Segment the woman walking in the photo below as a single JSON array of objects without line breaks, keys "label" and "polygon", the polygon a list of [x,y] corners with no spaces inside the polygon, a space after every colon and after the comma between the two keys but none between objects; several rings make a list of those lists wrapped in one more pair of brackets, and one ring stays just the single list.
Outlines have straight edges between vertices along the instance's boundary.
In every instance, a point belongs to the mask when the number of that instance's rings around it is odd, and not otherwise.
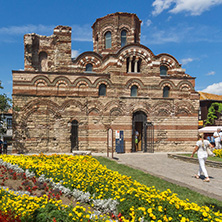
[{"label": "woman walking", "polygon": [[208,155],[207,151],[207,147],[209,147],[213,148],[213,146],[208,140],[204,140],[204,134],[202,133],[200,134],[199,135],[199,140],[197,142],[193,152],[191,156],[192,157],[197,152],[198,159],[199,163],[199,170],[197,175],[195,175],[195,178],[199,179],[201,174],[201,172],[203,172],[205,177],[204,182],[210,182],[210,180],[207,171],[205,167],[205,162],[207,159]]}]

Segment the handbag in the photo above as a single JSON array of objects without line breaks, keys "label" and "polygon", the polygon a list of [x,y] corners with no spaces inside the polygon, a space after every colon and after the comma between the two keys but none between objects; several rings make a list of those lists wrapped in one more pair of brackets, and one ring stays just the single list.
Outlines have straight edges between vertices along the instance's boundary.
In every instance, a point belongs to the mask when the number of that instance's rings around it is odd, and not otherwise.
[{"label": "handbag", "polygon": [[208,156],[215,156],[215,155],[208,146],[207,149]]}]

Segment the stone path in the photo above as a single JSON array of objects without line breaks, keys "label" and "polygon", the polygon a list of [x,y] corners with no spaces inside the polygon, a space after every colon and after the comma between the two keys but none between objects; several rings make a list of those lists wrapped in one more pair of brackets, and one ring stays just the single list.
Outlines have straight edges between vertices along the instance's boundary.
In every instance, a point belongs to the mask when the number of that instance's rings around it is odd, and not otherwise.
[{"label": "stone path", "polygon": [[[207,166],[206,168],[210,177],[211,181],[209,183],[205,182],[201,179],[195,179],[194,176],[198,171],[199,165],[197,164],[182,161],[176,159],[168,158],[167,153],[136,153],[120,154],[114,153],[114,159],[119,163],[125,164],[134,168],[142,170],[152,175],[157,176],[165,180],[191,189],[205,195],[216,199],[222,201],[222,169]],[[106,154],[93,154],[94,155],[101,155],[106,156]]]}]

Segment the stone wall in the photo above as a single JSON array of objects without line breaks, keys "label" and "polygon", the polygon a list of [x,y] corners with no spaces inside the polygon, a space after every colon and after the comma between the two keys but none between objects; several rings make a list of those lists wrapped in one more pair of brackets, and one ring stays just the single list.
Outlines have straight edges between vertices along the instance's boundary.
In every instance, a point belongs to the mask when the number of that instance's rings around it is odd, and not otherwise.
[{"label": "stone wall", "polygon": [[173,113],[173,110],[168,110],[168,114],[158,107],[156,100],[138,99],[126,99],[104,98],[99,100],[96,98],[51,97],[39,97],[28,96],[25,101],[23,96],[13,96],[14,104],[20,104],[19,118],[15,118],[14,122],[17,128],[14,132],[21,136],[16,138],[19,142],[24,144],[24,150],[38,152],[42,151],[55,152],[67,152],[71,150],[71,144],[70,140],[71,132],[71,122],[76,119],[79,124],[79,150],[90,150],[94,151],[105,152],[107,148],[107,131],[110,127],[114,130],[123,130],[125,138],[125,152],[131,152],[132,146],[132,117],[134,112],[140,110],[144,111],[148,115],[148,120],[154,124],[154,133],[155,151],[188,151],[192,150],[195,143],[197,132],[197,114],[191,115],[178,109],[178,113]]},{"label": "stone wall", "polygon": [[57,26],[54,30],[53,35],[48,37],[46,36],[41,36],[34,33],[30,34],[26,34],[24,37],[24,56],[25,70],[30,71],[63,71],[67,72],[69,69],[68,67],[71,63],[71,27],[63,26]]}]

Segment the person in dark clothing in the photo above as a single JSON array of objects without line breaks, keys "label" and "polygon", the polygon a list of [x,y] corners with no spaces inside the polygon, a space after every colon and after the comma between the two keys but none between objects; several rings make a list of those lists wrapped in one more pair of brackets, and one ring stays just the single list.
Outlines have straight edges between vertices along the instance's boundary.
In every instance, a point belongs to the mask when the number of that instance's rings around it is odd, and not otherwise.
[{"label": "person in dark clothing", "polygon": [[3,153],[6,154],[7,154],[7,141],[4,141],[3,144]]},{"label": "person in dark clothing", "polygon": [[1,139],[0,140],[0,154],[2,154],[2,143],[3,143]]}]

